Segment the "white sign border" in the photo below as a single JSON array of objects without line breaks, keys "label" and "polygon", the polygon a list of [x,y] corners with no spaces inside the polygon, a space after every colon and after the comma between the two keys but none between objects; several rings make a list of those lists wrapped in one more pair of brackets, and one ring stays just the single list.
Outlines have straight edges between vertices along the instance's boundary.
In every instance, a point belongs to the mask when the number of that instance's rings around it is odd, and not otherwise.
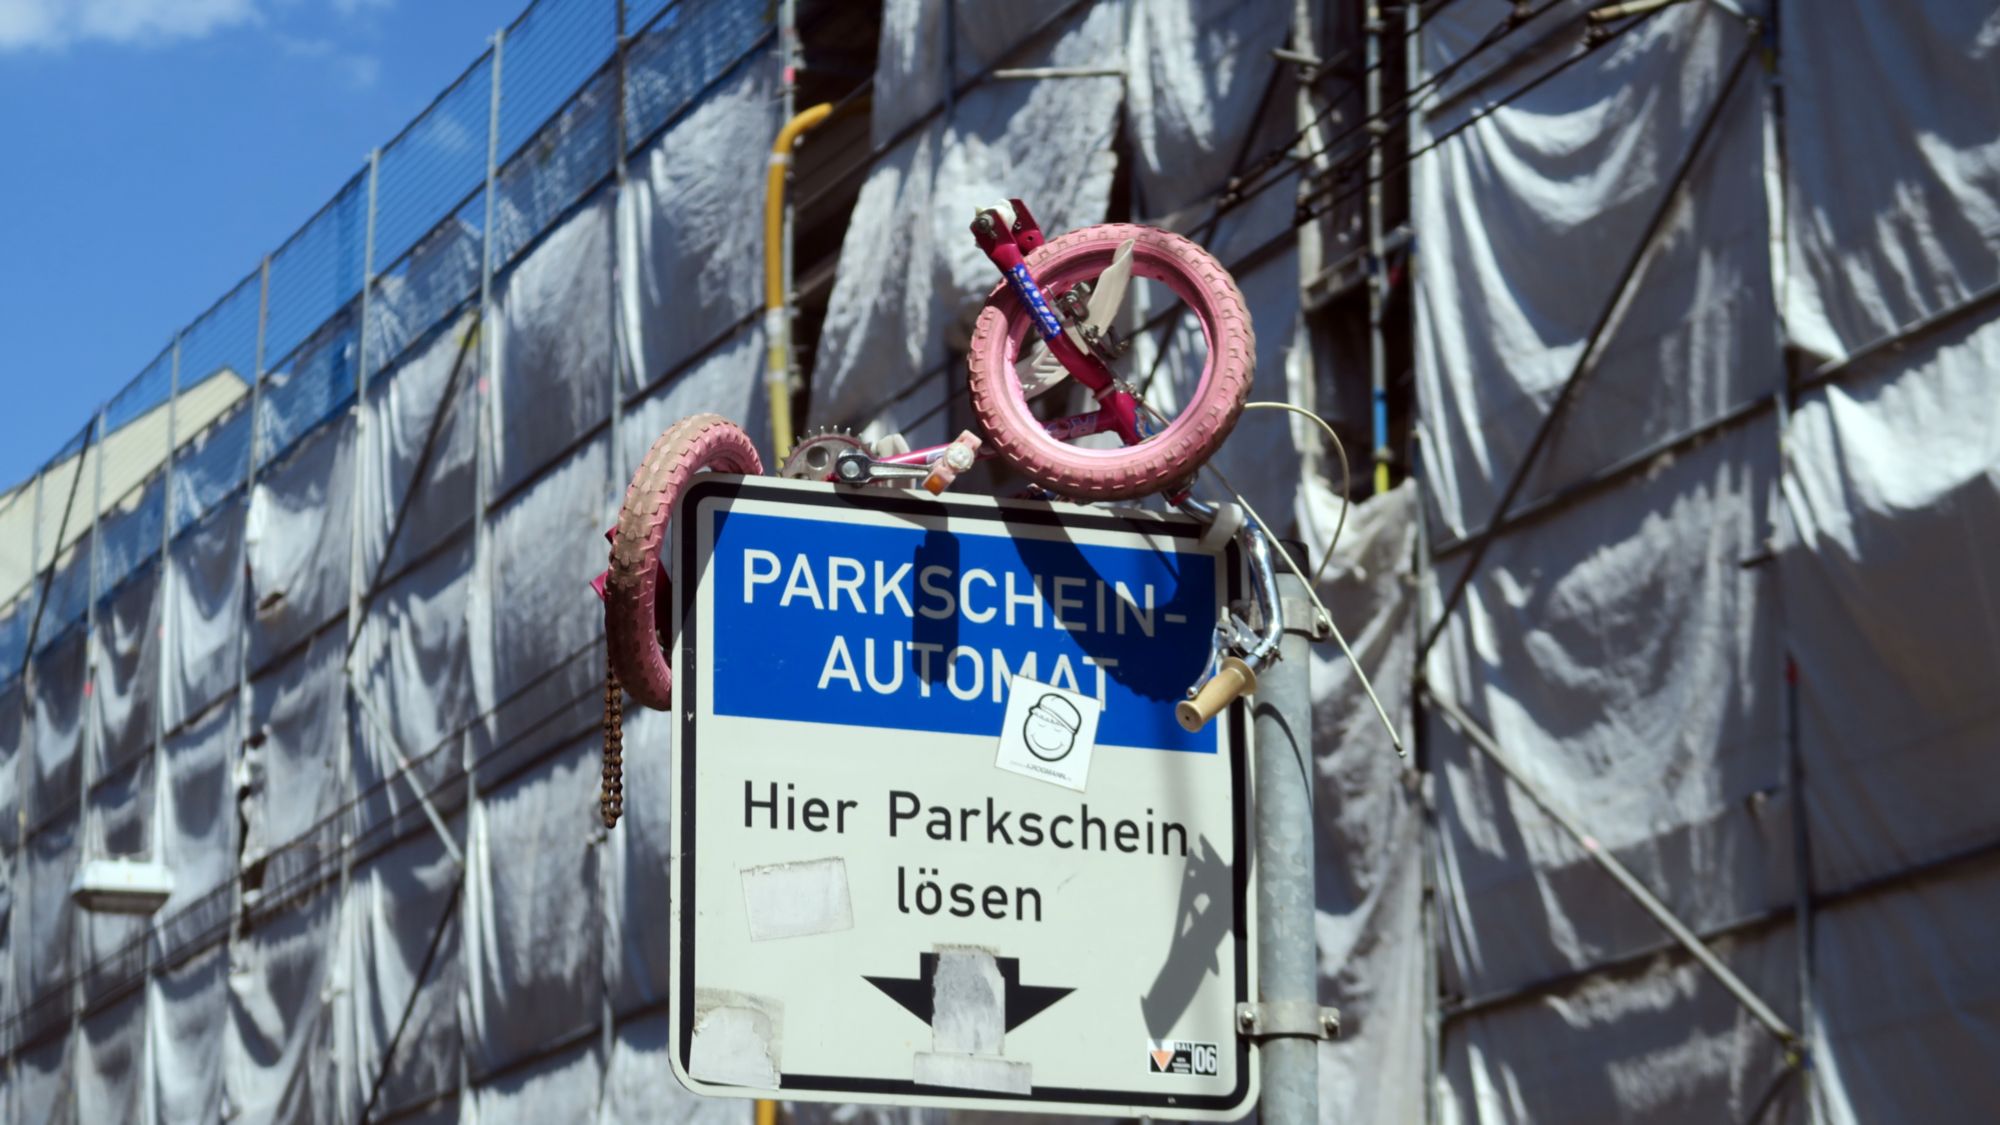
[{"label": "white sign border", "polygon": [[[711,508],[740,498],[897,514],[1089,529],[1185,540],[1198,538],[1204,528],[1191,520],[1139,510],[1116,511],[1070,504],[969,496],[932,497],[919,491],[841,487],[823,483],[711,473],[702,475],[681,499],[666,544],[673,583],[673,640],[676,708],[670,764],[673,847],[670,852],[669,1059],[676,1078],[693,1093],[709,1096],[1185,1120],[1237,1121],[1254,1108],[1259,1086],[1257,1061],[1249,1039],[1235,1037],[1237,1088],[1226,1095],[1169,1095],[1134,1100],[1130,1092],[1040,1087],[1028,1095],[1004,1095],[983,1091],[946,1092],[908,1080],[780,1073],[776,1089],[709,1084],[688,1074],[695,1015],[694,933],[695,811],[682,805],[695,788],[699,632],[695,611],[701,583],[686,579],[698,566],[701,535],[683,535],[683,529],[700,530]],[[1241,699],[1228,709],[1232,789],[1233,886],[1236,1005],[1255,1001],[1256,942],[1254,849],[1247,810],[1252,790],[1250,729]],[[1244,594],[1240,549],[1232,541],[1224,554],[1225,604]]]}]

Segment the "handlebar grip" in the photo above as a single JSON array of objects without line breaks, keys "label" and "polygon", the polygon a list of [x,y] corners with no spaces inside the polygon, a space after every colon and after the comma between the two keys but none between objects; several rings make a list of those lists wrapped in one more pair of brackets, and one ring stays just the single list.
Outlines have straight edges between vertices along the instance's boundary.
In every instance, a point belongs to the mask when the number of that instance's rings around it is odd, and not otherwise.
[{"label": "handlebar grip", "polygon": [[1175,710],[1177,720],[1188,732],[1198,732],[1215,716],[1241,695],[1254,693],[1257,688],[1256,672],[1246,663],[1235,655],[1224,658],[1221,669],[1200,690],[1193,698],[1178,703]]}]

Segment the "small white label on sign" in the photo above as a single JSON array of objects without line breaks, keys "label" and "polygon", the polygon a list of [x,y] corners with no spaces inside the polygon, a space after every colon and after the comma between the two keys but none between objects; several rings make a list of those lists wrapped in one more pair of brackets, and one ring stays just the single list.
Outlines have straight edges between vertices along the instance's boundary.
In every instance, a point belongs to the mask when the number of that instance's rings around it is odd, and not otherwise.
[{"label": "small white label on sign", "polygon": [[1012,677],[996,763],[999,768],[1083,792],[1102,706],[1093,697],[1040,683],[1018,675]]}]

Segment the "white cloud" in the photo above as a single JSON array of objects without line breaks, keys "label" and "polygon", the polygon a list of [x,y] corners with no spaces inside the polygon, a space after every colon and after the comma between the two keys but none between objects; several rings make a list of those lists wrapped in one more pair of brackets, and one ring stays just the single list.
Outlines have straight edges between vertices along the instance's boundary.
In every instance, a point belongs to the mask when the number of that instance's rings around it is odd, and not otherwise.
[{"label": "white cloud", "polygon": [[381,64],[379,59],[370,54],[344,51],[334,40],[321,37],[301,37],[275,31],[272,38],[286,55],[299,58],[324,59],[352,88],[363,89],[373,86],[380,77]]},{"label": "white cloud", "polygon": [[60,47],[73,42],[92,40],[152,45],[204,36],[221,29],[257,20],[257,0],[0,0],[0,51]]}]

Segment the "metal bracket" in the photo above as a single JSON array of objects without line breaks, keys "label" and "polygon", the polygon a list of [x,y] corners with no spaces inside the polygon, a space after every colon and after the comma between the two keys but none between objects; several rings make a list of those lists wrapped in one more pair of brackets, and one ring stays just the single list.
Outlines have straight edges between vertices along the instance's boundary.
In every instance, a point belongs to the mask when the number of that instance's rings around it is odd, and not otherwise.
[{"label": "metal bracket", "polygon": [[1340,1017],[1337,1009],[1304,1002],[1265,1002],[1239,1004],[1236,1008],[1236,1026],[1239,1037],[1258,1042],[1277,1038],[1333,1039],[1338,1037],[1340,1030]]},{"label": "metal bracket", "polygon": [[1318,609],[1310,599],[1287,597],[1281,599],[1280,605],[1285,623],[1285,632],[1306,637],[1314,641],[1322,641],[1330,637],[1331,631],[1321,619]]}]

